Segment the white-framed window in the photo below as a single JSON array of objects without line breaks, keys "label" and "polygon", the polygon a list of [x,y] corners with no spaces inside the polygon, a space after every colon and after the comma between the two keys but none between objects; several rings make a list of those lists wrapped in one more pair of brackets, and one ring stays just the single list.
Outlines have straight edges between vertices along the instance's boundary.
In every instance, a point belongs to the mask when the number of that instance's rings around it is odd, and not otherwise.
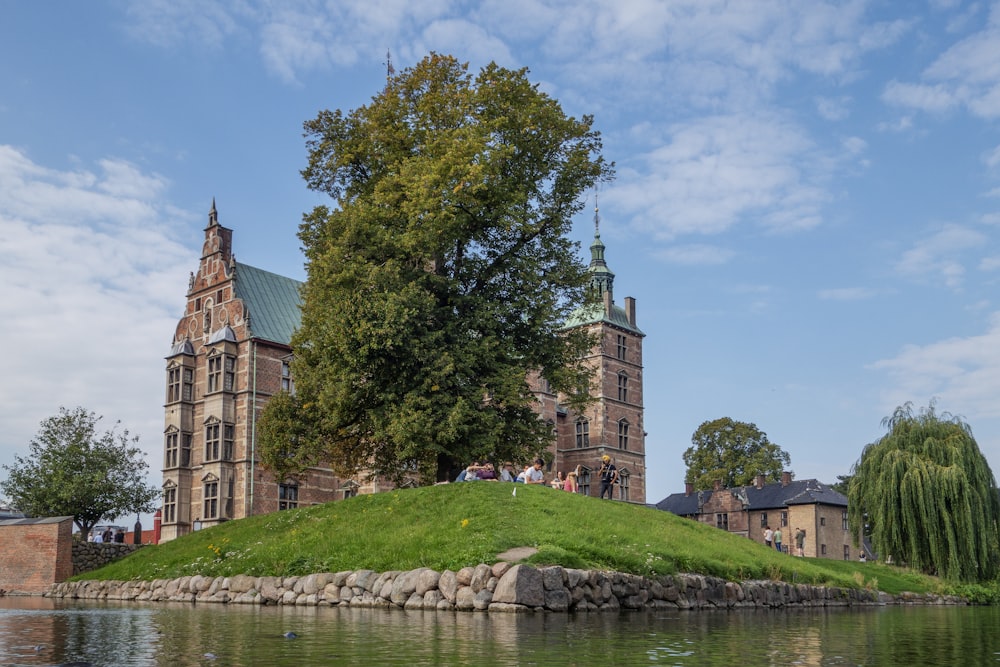
[{"label": "white-framed window", "polygon": [[168,368],[167,389],[166,403],[173,403],[181,400],[181,388],[182,368],[178,366]]},{"label": "white-framed window", "polygon": [[618,483],[619,487],[619,498],[623,501],[629,501],[630,497],[630,473],[624,469],[619,471]]},{"label": "white-framed window", "polygon": [[291,375],[290,361],[284,359],[281,363],[281,389],[290,394],[294,394],[294,384]]},{"label": "white-framed window", "polygon": [[847,511],[842,511],[842,529],[845,531],[849,530],[848,513]]},{"label": "white-framed window", "polygon": [[582,448],[589,447],[589,421],[585,419],[578,419],[575,424],[576,430],[575,440],[576,440],[576,448]]},{"label": "white-framed window", "polygon": [[234,435],[235,429],[233,424],[223,424],[222,435],[223,433],[222,446],[222,459],[228,461],[232,461],[234,456]]},{"label": "white-framed window", "polygon": [[164,489],[163,498],[162,523],[175,523],[177,515],[177,489],[173,487]]},{"label": "white-framed window", "polygon": [[176,427],[170,427],[165,434],[165,468],[179,467],[189,467],[191,464],[191,454],[192,434],[177,430]]},{"label": "white-framed window", "polygon": [[762,512],[760,515],[760,525],[762,528],[767,526],[768,524],[768,516],[766,512]]},{"label": "white-framed window", "polygon": [[279,484],[278,489],[278,510],[294,509],[298,506],[299,488],[297,484]]},{"label": "white-framed window", "polygon": [[217,480],[204,483],[203,489],[203,517],[206,519],[213,519],[218,518],[219,500],[219,484]]},{"label": "white-framed window", "polygon": [[780,514],[780,524],[783,528],[788,526],[788,515],[787,511],[782,511]]},{"label": "white-framed window", "polygon": [[716,513],[716,522],[717,528],[727,531],[729,530],[729,520],[728,513]]},{"label": "white-framed window", "polygon": [[207,366],[207,378],[206,393],[215,393],[221,391],[233,392],[235,388],[235,357],[229,355],[217,354],[212,356],[208,357]]}]

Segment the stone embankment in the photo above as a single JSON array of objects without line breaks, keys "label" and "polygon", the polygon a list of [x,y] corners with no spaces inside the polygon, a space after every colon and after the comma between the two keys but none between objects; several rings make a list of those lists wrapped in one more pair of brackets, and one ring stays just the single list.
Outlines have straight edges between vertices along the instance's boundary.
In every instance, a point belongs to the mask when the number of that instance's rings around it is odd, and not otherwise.
[{"label": "stone embankment", "polygon": [[225,577],[186,576],[178,579],[146,581],[85,581],[54,584],[48,597],[132,601],[177,601],[207,603],[302,605],[307,606],[327,605],[422,610],[517,612],[538,611],[605,611],[654,609],[710,609],[814,607],[898,604],[966,604],[959,598],[929,595],[905,595],[896,597],[874,591],[813,586],[770,581],[750,581],[739,584],[701,575],[683,574],[653,578],[620,573],[502,563],[439,572],[425,568],[410,571],[378,573],[370,570],[315,574],[297,577],[255,577],[244,575]]}]

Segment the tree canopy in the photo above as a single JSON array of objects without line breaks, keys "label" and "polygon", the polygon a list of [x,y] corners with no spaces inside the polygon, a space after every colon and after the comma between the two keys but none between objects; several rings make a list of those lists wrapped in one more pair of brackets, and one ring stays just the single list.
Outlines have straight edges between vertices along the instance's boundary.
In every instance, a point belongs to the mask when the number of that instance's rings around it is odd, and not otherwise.
[{"label": "tree canopy", "polygon": [[915,412],[908,402],[882,421],[889,432],[877,441],[866,446],[854,467],[849,489],[849,521],[855,536],[867,524],[873,549],[883,558],[889,557],[908,566],[959,581],[989,580],[998,573],[998,521],[1000,510],[995,478],[968,425],[958,418],[946,413],[938,415],[932,406]]},{"label": "tree canopy", "polygon": [[691,437],[693,445],[683,452],[683,460],[687,467],[685,482],[693,484],[696,490],[711,490],[716,480],[721,480],[724,487],[729,488],[753,484],[758,474],[763,474],[767,483],[780,481],[782,473],[790,465],[790,456],[777,445],[769,441],[766,434],[757,428],[756,424],[737,421],[726,417],[703,422]]},{"label": "tree canopy", "polygon": [[331,196],[333,206],[319,206],[305,216],[299,233],[307,260],[301,326],[293,339],[296,394],[271,403],[262,416],[261,442],[263,461],[280,476],[325,463],[343,475],[365,470],[394,477],[417,471],[427,481],[448,464],[482,458],[528,460],[551,442],[551,426],[539,420],[526,375],[538,371],[556,391],[565,391],[581,402],[590,375],[581,358],[592,342],[583,331],[560,331],[568,314],[583,303],[587,272],[576,243],[568,238],[573,216],[581,210],[583,193],[611,175],[590,117],[573,118],[527,78],[527,69],[509,70],[490,63],[474,77],[455,58],[434,54],[391,78],[369,104],[349,112],[325,111],[305,123],[309,160],[303,175],[311,189]]},{"label": "tree canopy", "polygon": [[28,456],[15,456],[15,464],[2,466],[8,475],[0,487],[17,509],[34,517],[72,516],[77,527],[85,535],[104,518],[110,520],[122,515],[151,511],[160,491],[145,482],[148,466],[138,445],[138,437],[132,437],[126,429],[118,430],[119,422],[109,431],[98,433],[97,427],[100,417],[79,407],[72,410],[60,408],[58,415],[42,420],[39,431],[30,443]]}]

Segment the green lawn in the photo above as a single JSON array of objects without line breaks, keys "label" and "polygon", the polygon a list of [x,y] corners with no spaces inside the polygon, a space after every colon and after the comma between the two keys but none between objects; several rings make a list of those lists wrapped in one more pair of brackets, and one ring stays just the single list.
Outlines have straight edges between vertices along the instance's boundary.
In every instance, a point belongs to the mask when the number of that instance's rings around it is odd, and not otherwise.
[{"label": "green lawn", "polygon": [[668,513],[644,507],[580,496],[544,487],[484,482],[476,482],[411,489],[361,496],[339,502],[233,521],[157,546],[144,548],[130,557],[76,578],[81,579],[151,580],[197,574],[212,576],[243,574],[283,576],[362,569],[381,571],[429,567],[440,571],[496,561],[497,554],[516,546],[534,546],[540,551],[527,562],[651,575],[690,572],[717,576],[734,581],[762,579],[845,587],[871,587],[891,593],[944,591],[938,579],[879,564],[790,557],[740,537]]}]

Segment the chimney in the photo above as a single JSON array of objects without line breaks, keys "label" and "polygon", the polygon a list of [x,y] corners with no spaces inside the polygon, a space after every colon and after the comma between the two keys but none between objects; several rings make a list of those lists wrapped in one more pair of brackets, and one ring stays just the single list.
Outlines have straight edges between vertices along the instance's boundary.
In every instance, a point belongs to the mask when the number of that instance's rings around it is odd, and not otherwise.
[{"label": "chimney", "polygon": [[755,489],[762,489],[765,483],[765,474],[757,474],[755,480]]},{"label": "chimney", "polygon": [[635,308],[636,300],[632,297],[625,297],[625,310],[628,322],[630,326],[635,327],[636,325],[636,313]]},{"label": "chimney", "polygon": [[687,482],[685,482],[685,496],[690,496],[693,492],[694,490],[693,483]]},{"label": "chimney", "polygon": [[610,315],[612,311],[612,307],[613,303],[612,296],[610,290],[603,292],[603,303],[604,311],[605,315]]},{"label": "chimney", "polygon": [[722,485],[722,480],[720,479],[716,479],[713,483],[713,490],[715,491],[719,491],[723,488]]},{"label": "chimney", "polygon": [[782,471],[781,483],[783,487],[789,485],[792,480],[792,473],[789,471]]}]

